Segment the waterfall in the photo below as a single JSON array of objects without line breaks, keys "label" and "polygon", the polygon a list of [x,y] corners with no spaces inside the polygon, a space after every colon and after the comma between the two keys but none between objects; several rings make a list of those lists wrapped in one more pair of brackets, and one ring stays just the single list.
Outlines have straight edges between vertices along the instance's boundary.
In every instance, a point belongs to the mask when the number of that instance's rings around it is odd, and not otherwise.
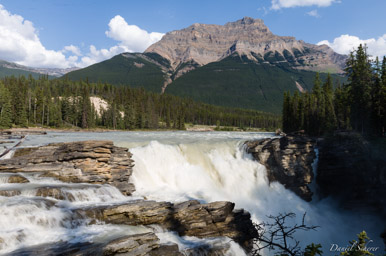
[{"label": "waterfall", "polygon": [[[362,230],[368,231],[370,237],[375,241],[372,246],[376,245],[382,226],[377,224],[382,222],[375,217],[341,210],[335,202],[329,199],[325,199],[310,203],[304,201],[277,182],[269,183],[266,176],[266,169],[245,152],[244,141],[272,136],[265,133],[245,133],[215,132],[211,133],[173,132],[118,132],[114,133],[50,133],[46,136],[29,136],[24,143],[28,146],[35,146],[44,143],[97,139],[104,140],[113,140],[117,146],[127,146],[132,153],[135,164],[131,180],[135,185],[136,191],[132,197],[125,197],[114,187],[107,185],[75,184],[64,183],[51,178],[41,177],[39,173],[23,174],[31,183],[11,184],[7,180],[13,173],[0,173],[0,192],[18,190],[20,194],[13,196],[0,196],[0,254],[7,253],[19,248],[63,241],[76,243],[85,241],[102,242],[125,235],[141,233],[154,229],[161,242],[176,242],[182,250],[208,245],[229,244],[228,255],[245,255],[239,245],[227,238],[203,239],[188,237],[179,237],[176,233],[163,230],[158,227],[138,227],[98,223],[90,225],[87,220],[74,220],[71,211],[82,207],[114,204],[140,198],[176,202],[194,199],[202,202],[231,201],[235,203],[235,208],[243,208],[250,212],[254,222],[267,221],[267,215],[293,212],[297,214],[296,222],[300,221],[303,213],[307,212],[306,224],[320,226],[319,231],[298,232],[295,237],[301,241],[302,246],[312,243],[322,243],[324,252],[327,256],[332,243],[345,246]],[[59,200],[51,196],[44,197],[36,195],[39,188],[61,188],[64,198]]]},{"label": "waterfall", "polygon": [[300,223],[302,216],[306,212],[306,224],[320,226],[317,231],[299,231],[295,237],[300,241],[303,248],[310,243],[321,243],[325,251],[333,244],[347,245],[349,240],[355,238],[357,233],[363,230],[369,231],[371,237],[377,238],[381,230],[373,216],[357,215],[339,209],[335,202],[329,199],[322,200],[315,203],[307,203],[277,182],[269,183],[266,176],[266,169],[245,152],[242,141],[212,142],[203,141],[191,143],[171,144],[165,144],[152,140],[149,144],[131,149],[136,164],[134,168],[132,179],[136,187],[136,196],[145,196],[149,199],[174,201],[176,202],[193,199],[203,202],[222,201],[222,200],[235,202],[237,208],[244,208],[251,213],[253,221],[259,223],[267,220],[267,215],[275,215],[292,212],[296,214],[297,218],[288,224]]}]

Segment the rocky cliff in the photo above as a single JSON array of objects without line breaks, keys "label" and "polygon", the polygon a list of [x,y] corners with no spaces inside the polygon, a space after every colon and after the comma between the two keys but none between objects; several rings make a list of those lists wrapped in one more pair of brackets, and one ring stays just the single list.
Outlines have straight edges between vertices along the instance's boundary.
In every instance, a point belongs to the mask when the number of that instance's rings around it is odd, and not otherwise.
[{"label": "rocky cliff", "polygon": [[148,53],[157,53],[169,61],[173,70],[178,71],[177,77],[193,69],[197,66],[200,66],[223,59],[235,53],[241,56],[246,56],[247,58],[256,62],[269,62],[273,59],[278,63],[286,62],[297,68],[315,70],[325,70],[330,69],[340,73],[345,63],[345,56],[335,53],[332,49],[325,45],[321,46],[312,45],[288,36],[278,36],[273,34],[261,19],[255,19],[246,17],[238,21],[226,23],[225,25],[209,25],[196,23],[185,29],[173,31],[168,33],[158,42],[150,46],[145,52]]},{"label": "rocky cliff", "polygon": [[386,215],[386,201],[385,197],[386,193],[386,151],[382,142],[382,137],[371,141],[364,139],[361,135],[354,133],[341,132],[326,138],[319,143],[319,150],[318,173],[316,179],[318,185],[322,196],[332,196],[338,199],[344,207],[351,209],[356,208],[368,209],[373,209],[385,217]]},{"label": "rocky cliff", "polygon": [[262,164],[266,166],[268,178],[270,182],[276,181],[284,185],[288,189],[294,192],[303,199],[307,201],[312,201],[312,192],[308,186],[312,181],[314,176],[312,167],[315,157],[315,153],[314,149],[317,141],[302,135],[289,135],[278,138],[270,139],[270,138],[249,142],[246,143],[248,152],[252,154],[254,158]]},{"label": "rocky cliff", "polygon": [[386,216],[386,199],[382,195],[386,194],[386,169],[385,146],[382,139],[367,140],[359,134],[348,132],[337,132],[336,134],[316,140],[302,135],[289,135],[279,138],[256,140],[258,141],[247,142],[247,151],[253,155],[256,160],[267,167],[267,173],[269,181],[277,181],[307,201],[312,200],[312,193],[307,185],[313,180],[312,165],[315,159],[314,148],[318,149],[317,175],[315,180],[318,187],[319,196],[324,197],[330,196],[338,200],[342,206],[348,209],[362,209],[375,211],[382,216]]},{"label": "rocky cliff", "polygon": [[[147,227],[147,231],[133,235],[113,236],[101,242],[89,242],[81,240],[74,242],[62,241],[32,246],[26,246],[10,253],[12,255],[125,255],[139,256],[150,255],[156,256],[193,255],[227,255],[230,248],[229,242],[221,242],[224,238],[234,240],[247,251],[251,249],[253,239],[257,234],[248,212],[234,209],[234,203],[228,202],[215,202],[204,204],[194,201],[189,201],[180,203],[160,202],[134,199],[128,196],[134,191],[134,185],[128,182],[132,173],[133,161],[128,149],[114,146],[111,141],[81,141],[83,142],[56,143],[38,147],[17,149],[12,158],[0,161],[0,196],[7,202],[13,204],[13,197],[18,203],[32,204],[34,209],[42,209],[46,211],[56,211],[60,209],[68,216],[60,222],[61,228],[80,229],[84,226],[107,224],[112,225],[123,225]],[[217,239],[220,243],[206,244],[189,248],[179,248],[177,244],[171,243],[163,244],[157,236],[159,228],[174,232],[181,236],[191,236],[201,238],[211,238],[211,242]],[[103,188],[110,189],[100,203],[82,204],[83,197],[90,193],[92,197],[98,196],[97,192],[102,193]],[[0,234],[0,251],[10,242],[6,231]],[[23,223],[18,232],[21,244],[25,238]],[[111,185],[115,187],[124,195],[109,195],[117,189],[111,190]],[[41,221],[36,224],[48,228],[54,228],[45,224],[44,215]],[[19,211],[18,216],[29,215],[23,211]],[[116,198],[120,199],[110,203],[108,198]],[[34,221],[34,217],[26,221]],[[61,182],[52,181],[56,179]]]},{"label": "rocky cliff", "polygon": [[51,144],[44,146],[33,148],[25,148],[17,149],[12,158],[0,161],[0,172],[14,172],[41,173],[41,177],[53,177],[64,182],[102,184],[109,184],[115,186],[125,195],[130,195],[134,190],[134,185],[128,182],[132,172],[133,162],[131,159],[131,153],[125,148],[115,147],[111,141],[87,141],[83,142],[78,142]]}]

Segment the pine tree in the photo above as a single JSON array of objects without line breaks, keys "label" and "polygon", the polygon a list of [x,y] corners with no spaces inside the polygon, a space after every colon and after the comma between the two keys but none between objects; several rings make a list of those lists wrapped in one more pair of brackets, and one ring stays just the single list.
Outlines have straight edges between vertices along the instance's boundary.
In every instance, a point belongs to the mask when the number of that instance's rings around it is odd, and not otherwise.
[{"label": "pine tree", "polygon": [[290,132],[290,96],[289,92],[284,92],[283,101],[283,105],[282,118],[283,122],[282,127],[283,125],[283,131],[286,132]]},{"label": "pine tree", "polygon": [[90,128],[91,118],[94,118],[92,117],[91,108],[91,104],[89,92],[89,89],[87,85],[83,86],[81,102],[82,109],[81,112],[81,127],[84,128]]},{"label": "pine tree", "polygon": [[323,123],[324,131],[331,131],[335,129],[336,127],[336,117],[334,109],[334,102],[333,85],[331,76],[328,74],[327,78],[324,84],[323,85],[323,91],[325,108],[324,111],[324,119]]},{"label": "pine tree", "polygon": [[357,234],[358,240],[359,241],[354,240],[350,241],[351,246],[350,250],[348,250],[344,252],[341,253],[342,256],[358,256],[375,255],[366,250],[365,249],[365,248],[370,240],[370,239],[365,231],[360,232],[362,233]]},{"label": "pine tree", "polygon": [[360,45],[356,51],[351,55],[346,64],[346,68],[345,70],[348,77],[349,96],[351,109],[351,119],[353,127],[356,131],[363,133],[367,132],[369,125],[369,120],[368,113],[370,113],[371,95],[372,72],[371,65],[369,58],[366,51],[366,47]]},{"label": "pine tree", "polygon": [[322,248],[321,244],[315,244],[313,243],[309,245],[305,248],[304,256],[315,256],[319,255],[321,256],[323,255],[323,251],[320,249]]},{"label": "pine tree", "polygon": [[11,105],[10,94],[7,88],[5,88],[3,84],[0,81],[0,128],[11,128],[12,126],[12,109]]}]

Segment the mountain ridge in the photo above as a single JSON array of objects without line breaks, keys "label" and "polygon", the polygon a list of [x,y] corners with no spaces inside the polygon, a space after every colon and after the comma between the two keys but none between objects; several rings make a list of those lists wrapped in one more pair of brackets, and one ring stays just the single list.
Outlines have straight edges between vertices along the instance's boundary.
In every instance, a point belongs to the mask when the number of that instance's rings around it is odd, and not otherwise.
[{"label": "mountain ridge", "polygon": [[[172,72],[180,72],[173,77],[177,78],[185,73],[194,69],[198,66],[203,66],[213,62],[219,61],[235,53],[246,56],[251,60],[262,63],[272,63],[275,58],[277,63],[286,62],[290,64],[293,68],[316,71],[328,71],[332,73],[341,73],[345,63],[346,56],[335,53],[331,48],[325,45],[319,46],[307,43],[290,36],[280,36],[273,34],[261,19],[254,19],[249,17],[245,17],[234,22],[229,22],[224,25],[212,25],[196,23],[186,28],[169,32],[165,34],[161,40],[146,49],[144,53],[156,53],[170,61]],[[185,65],[183,70],[181,67],[184,63],[193,63],[196,65]]]},{"label": "mountain ridge", "polygon": [[[57,68],[37,68],[20,65],[16,63],[3,60],[0,59],[0,68],[11,70],[11,71],[8,72],[11,74],[15,73],[16,74],[20,73],[21,74],[28,74],[28,73],[39,75],[47,75],[55,77],[59,77],[64,75],[69,72],[74,71],[80,69],[76,67],[63,69]],[[22,71],[20,72],[12,72],[12,70],[14,71]],[[6,72],[6,70],[3,71]]]},{"label": "mountain ridge", "polygon": [[[144,53],[122,53],[108,60],[90,66],[86,68],[68,73],[66,77],[73,80],[87,79],[91,82],[104,82],[135,87],[143,87],[148,90],[159,93],[167,93],[189,98],[206,103],[224,106],[246,108],[276,113],[281,111],[282,98],[284,91],[298,91],[303,92],[311,89],[315,75],[315,71],[324,71],[323,77],[328,73],[341,73],[347,56],[335,53],[331,48],[325,45],[320,46],[309,44],[290,36],[278,36],[272,33],[262,20],[246,17],[234,22],[229,22],[224,25],[209,25],[196,23],[186,28],[169,32],[159,41],[146,49]],[[334,79],[345,80],[338,75],[334,75]]]}]

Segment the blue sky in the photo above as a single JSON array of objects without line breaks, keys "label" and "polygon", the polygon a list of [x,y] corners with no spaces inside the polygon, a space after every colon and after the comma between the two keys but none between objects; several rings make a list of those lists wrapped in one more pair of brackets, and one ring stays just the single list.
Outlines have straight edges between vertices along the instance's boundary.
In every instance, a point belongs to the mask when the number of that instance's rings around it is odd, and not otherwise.
[{"label": "blue sky", "polygon": [[310,43],[324,42],[340,53],[345,53],[356,44],[364,41],[368,44],[370,53],[380,56],[386,54],[386,0],[219,0],[205,0],[186,1],[168,0],[164,1],[150,0],[133,1],[115,0],[106,1],[94,0],[0,0],[0,31],[6,31],[0,34],[0,58],[31,66],[54,67],[85,66],[110,57],[122,51],[142,51],[150,44],[162,38],[162,33],[186,27],[194,23],[219,24],[237,20],[245,16],[263,19],[272,32],[278,35],[292,36]]}]

